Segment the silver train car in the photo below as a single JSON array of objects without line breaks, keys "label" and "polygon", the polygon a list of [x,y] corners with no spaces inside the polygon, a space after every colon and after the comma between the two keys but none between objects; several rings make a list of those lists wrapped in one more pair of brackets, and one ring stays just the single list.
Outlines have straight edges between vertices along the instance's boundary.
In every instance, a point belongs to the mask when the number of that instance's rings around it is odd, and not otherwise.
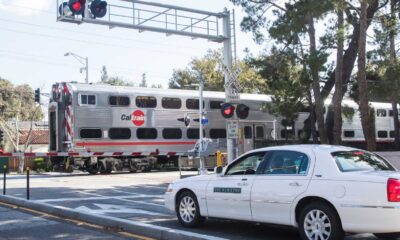
[{"label": "silver train car", "polygon": [[[128,169],[132,172],[138,170],[147,171],[154,167],[178,167],[178,158],[182,156],[184,165],[188,167],[197,167],[197,163],[185,157],[187,151],[193,148],[199,137],[199,122],[191,121],[188,126],[181,120],[188,116],[197,118],[200,104],[198,91],[125,87],[96,84],[64,83],[58,83],[53,85],[49,107],[50,152],[68,152],[72,153],[69,158],[53,157],[52,162],[55,170],[71,170],[75,168],[80,168],[94,174],[98,172],[108,173],[114,170]],[[250,108],[248,118],[239,120],[238,154],[272,143],[282,143],[288,139],[298,140],[304,121],[310,113],[301,112],[296,122],[289,129],[281,125],[281,118],[261,110],[265,103],[271,102],[271,95],[241,94],[241,102]],[[226,151],[226,122],[221,113],[221,105],[225,100],[225,94],[221,92],[214,92],[204,91],[203,108],[209,123],[204,126],[204,136],[217,142],[221,151]],[[376,117],[377,140],[387,142],[393,141],[393,125],[390,116],[391,104],[373,103],[374,109],[382,116]],[[363,142],[363,136],[359,116],[356,110],[352,119],[343,119],[343,142]],[[215,158],[209,157],[206,165],[211,167],[215,165]],[[358,108],[353,101],[345,101],[345,104],[355,109]]]}]

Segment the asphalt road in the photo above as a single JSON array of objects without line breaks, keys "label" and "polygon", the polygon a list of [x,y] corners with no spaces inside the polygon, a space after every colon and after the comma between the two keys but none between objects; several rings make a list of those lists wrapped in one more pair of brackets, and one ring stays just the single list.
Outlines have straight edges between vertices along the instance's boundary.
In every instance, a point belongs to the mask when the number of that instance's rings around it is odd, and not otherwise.
[{"label": "asphalt road", "polygon": [[78,222],[65,221],[61,219],[31,211],[17,209],[10,206],[6,206],[0,203],[0,240],[18,240],[22,239],[31,240],[55,239],[60,240],[74,240],[78,239],[83,240],[102,240],[133,239],[142,239],[147,240],[147,238],[143,238],[124,233],[112,233],[104,231],[101,227],[86,224]]},{"label": "asphalt road", "polygon": [[[163,195],[168,184],[179,177],[179,172],[153,172],[151,173],[129,173],[93,176],[85,174],[64,175],[56,174],[31,176],[31,200],[70,208],[93,213],[126,219],[193,232],[230,239],[245,240],[289,240],[300,239],[294,229],[254,223],[211,219],[206,221],[203,227],[196,229],[186,229],[181,227],[176,220],[175,214],[165,209],[163,205]],[[26,181],[25,176],[10,176],[7,181],[7,195],[25,198],[26,194]],[[346,237],[346,240],[372,240],[376,238],[369,234]],[[184,174],[194,174],[187,172]]]}]

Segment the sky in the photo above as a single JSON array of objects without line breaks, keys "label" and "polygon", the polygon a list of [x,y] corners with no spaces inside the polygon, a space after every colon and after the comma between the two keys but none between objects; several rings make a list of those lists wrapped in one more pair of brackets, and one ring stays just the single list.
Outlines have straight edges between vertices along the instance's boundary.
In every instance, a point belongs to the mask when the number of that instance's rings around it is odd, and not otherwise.
[{"label": "sky", "polygon": [[[174,69],[185,68],[192,58],[203,56],[208,49],[215,49],[222,48],[222,44],[211,42],[206,40],[180,36],[167,36],[161,33],[145,32],[140,33],[136,30],[117,28],[109,29],[108,27],[91,24],[75,24],[56,21],[57,0],[0,0],[0,77],[10,80],[14,84],[29,84],[35,89],[40,87],[42,92],[49,92],[52,84],[56,82],[68,82],[73,81],[84,82],[85,74],[78,71],[82,66],[77,60],[70,56],[64,56],[68,51],[89,59],[89,82],[100,82],[100,70],[104,64],[107,68],[109,76],[118,76],[138,84],[143,73],[146,73],[148,85],[161,84],[166,89]],[[151,1],[213,12],[222,12],[225,7],[230,10],[235,7],[227,0],[153,0]],[[255,44],[250,33],[244,33],[240,31],[240,21],[244,15],[240,8],[235,8],[236,16],[237,48],[239,58],[245,56],[243,51],[246,47],[255,54],[262,50],[262,46]],[[120,0],[111,0],[115,3]]]}]

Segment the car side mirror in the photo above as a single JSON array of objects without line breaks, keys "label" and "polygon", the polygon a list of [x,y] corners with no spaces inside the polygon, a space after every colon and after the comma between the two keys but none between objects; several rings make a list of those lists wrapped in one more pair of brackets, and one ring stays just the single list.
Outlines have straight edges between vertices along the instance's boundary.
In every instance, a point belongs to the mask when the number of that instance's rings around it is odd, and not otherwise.
[{"label": "car side mirror", "polygon": [[215,168],[215,173],[219,175],[222,174],[223,170],[223,167],[221,166],[219,166]]}]

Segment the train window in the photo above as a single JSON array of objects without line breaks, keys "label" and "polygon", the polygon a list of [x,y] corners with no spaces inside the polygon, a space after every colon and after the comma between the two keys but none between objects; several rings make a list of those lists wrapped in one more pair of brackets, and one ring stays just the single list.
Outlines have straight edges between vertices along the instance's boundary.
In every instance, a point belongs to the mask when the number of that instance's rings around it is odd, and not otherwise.
[{"label": "train window", "polygon": [[109,104],[112,106],[129,106],[130,104],[130,100],[128,96],[110,96],[109,99]]},{"label": "train window", "polygon": [[149,96],[137,96],[136,99],[136,103],[137,107],[146,108],[155,108],[157,105],[157,99],[155,97]]},{"label": "train window", "polygon": [[387,113],[385,109],[377,109],[376,112],[376,116],[379,117],[386,117],[387,115]]},{"label": "train window", "polygon": [[163,134],[163,138],[166,139],[181,139],[182,137],[182,133],[181,129],[177,128],[164,128],[162,134]]},{"label": "train window", "polygon": [[[186,102],[186,108],[189,109],[199,109],[199,99],[187,99]],[[203,102],[203,109],[204,107],[204,100]]]},{"label": "train window", "polygon": [[[393,110],[389,110],[389,116],[392,117],[393,117]],[[399,117],[400,115],[400,111],[398,111]]]},{"label": "train window", "polygon": [[344,133],[344,137],[349,138],[354,138],[355,136],[355,132],[353,131],[345,130]]},{"label": "train window", "polygon": [[226,138],[226,129],[210,129],[210,138],[213,139],[221,139]]},{"label": "train window", "polygon": [[157,137],[157,129],[153,128],[138,128],[136,134],[137,132],[137,138],[140,139],[156,139]]},{"label": "train window", "polygon": [[162,99],[162,107],[168,109],[180,109],[182,105],[181,99],[177,98],[171,98],[165,97],[163,98]]},{"label": "train window", "polygon": [[378,138],[387,138],[388,136],[388,135],[387,131],[378,131]]},{"label": "train window", "polygon": [[101,129],[91,128],[82,128],[84,129],[80,129],[80,137],[83,139],[97,139],[102,137],[102,131]]},{"label": "train window", "polygon": [[287,129],[289,130],[282,129],[281,132],[281,138],[292,138],[294,137],[294,133],[293,129]]},{"label": "train window", "polygon": [[81,94],[80,101],[80,105],[96,105],[96,97],[95,95],[91,95]]},{"label": "train window", "polygon": [[393,131],[391,131],[389,132],[390,138],[394,138],[395,136],[394,137],[395,132]]},{"label": "train window", "polygon": [[210,109],[221,109],[221,105],[225,102],[221,101],[210,101],[209,106],[210,104]]},{"label": "train window", "polygon": [[256,140],[257,139],[264,139],[265,134],[264,133],[264,127],[262,126],[256,126],[255,133]]},{"label": "train window", "polygon": [[[188,129],[187,130],[187,138],[190,139],[199,139],[200,135],[199,137],[199,129],[197,128],[190,128]],[[205,134],[205,130],[203,130],[203,134],[204,138],[206,136]]]},{"label": "train window", "polygon": [[244,138],[247,139],[252,139],[252,127],[248,126],[245,126],[244,129]]},{"label": "train window", "polygon": [[108,134],[110,139],[130,139],[131,137],[131,130],[128,128],[110,128]]}]

